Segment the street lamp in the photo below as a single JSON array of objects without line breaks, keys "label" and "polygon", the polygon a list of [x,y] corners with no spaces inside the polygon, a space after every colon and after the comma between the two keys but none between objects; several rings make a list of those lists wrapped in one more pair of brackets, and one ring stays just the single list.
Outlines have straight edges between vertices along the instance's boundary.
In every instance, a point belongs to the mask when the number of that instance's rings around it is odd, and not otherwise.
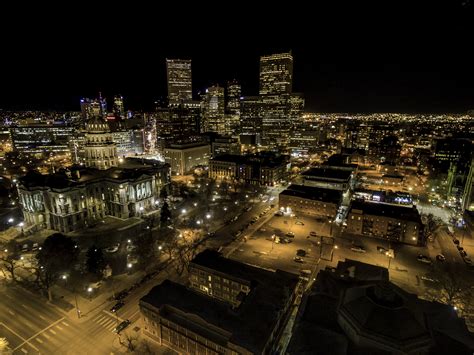
[{"label": "street lamp", "polygon": [[8,221],[9,223],[13,223],[14,222],[14,218],[9,218]]},{"label": "street lamp", "polygon": [[209,214],[206,214],[206,218],[209,219],[211,218],[211,214],[207,213]]},{"label": "street lamp", "polygon": [[183,208],[181,211],[182,214],[185,214],[186,213],[186,209]]},{"label": "street lamp", "polygon": [[91,288],[93,287],[88,287],[87,290],[89,297],[90,302],[91,300],[91,294],[93,289]]}]

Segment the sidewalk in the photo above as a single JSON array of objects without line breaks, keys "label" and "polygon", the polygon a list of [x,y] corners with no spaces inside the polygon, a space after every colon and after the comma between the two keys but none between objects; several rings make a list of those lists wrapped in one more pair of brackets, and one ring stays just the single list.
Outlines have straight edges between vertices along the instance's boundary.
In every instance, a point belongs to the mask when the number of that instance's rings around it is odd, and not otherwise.
[{"label": "sidewalk", "polygon": [[[52,291],[54,299],[53,304],[55,305],[73,321],[82,322],[93,314],[95,310],[100,308],[107,303],[113,301],[113,295],[118,293],[124,290],[128,290],[148,280],[150,276],[160,272],[165,268],[168,262],[168,257],[164,254],[162,259],[157,265],[155,270],[151,271],[147,274],[143,269],[132,274],[122,274],[103,281],[99,292],[97,296],[89,298],[78,292],[73,292],[63,287],[56,285],[52,287]],[[78,310],[80,313],[80,319],[78,316]]]}]

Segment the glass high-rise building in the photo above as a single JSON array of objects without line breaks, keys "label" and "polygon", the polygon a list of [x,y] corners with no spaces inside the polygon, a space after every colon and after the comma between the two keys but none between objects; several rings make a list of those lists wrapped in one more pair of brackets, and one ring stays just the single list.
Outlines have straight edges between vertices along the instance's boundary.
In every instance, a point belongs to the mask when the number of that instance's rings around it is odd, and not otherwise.
[{"label": "glass high-rise building", "polygon": [[113,107],[113,111],[115,118],[124,119],[125,119],[125,112],[124,108],[123,97],[120,95],[116,95],[115,97],[114,95]]},{"label": "glass high-rise building", "polygon": [[167,71],[168,95],[169,105],[177,105],[184,101],[192,100],[192,83],[191,60],[173,59],[166,59]]},{"label": "glass high-rise building", "polygon": [[293,57],[291,51],[288,53],[283,53],[264,56],[260,57],[260,84],[259,95],[268,95],[291,94],[292,90],[293,72]]},{"label": "glass high-rise building", "polygon": [[206,93],[203,95],[201,103],[202,105],[202,116],[203,120],[202,125],[202,132],[216,132],[222,135],[226,133],[225,120],[224,93],[224,88],[220,87],[217,85],[206,89]]}]

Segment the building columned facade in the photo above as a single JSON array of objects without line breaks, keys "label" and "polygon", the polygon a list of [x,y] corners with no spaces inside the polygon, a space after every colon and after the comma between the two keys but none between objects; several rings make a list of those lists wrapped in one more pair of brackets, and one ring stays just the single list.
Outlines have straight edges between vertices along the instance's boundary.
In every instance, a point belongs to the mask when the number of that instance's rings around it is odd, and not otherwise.
[{"label": "building columned facade", "polygon": [[85,148],[85,166],[102,170],[118,166],[117,148],[108,124],[104,119],[98,117],[94,117],[86,123]]},{"label": "building columned facade", "polygon": [[65,233],[74,231],[84,228],[101,220],[106,216],[112,216],[123,219],[141,215],[154,207],[162,187],[170,182],[170,168],[168,164],[150,160],[144,160],[136,158],[126,158],[119,166],[115,144],[112,140],[108,124],[104,120],[92,118],[87,124],[88,131],[86,135],[85,158],[85,166],[74,166],[69,169],[64,169],[49,175],[43,175],[32,170],[19,180],[18,187],[19,198],[24,218],[26,223],[37,227],[50,229]]}]

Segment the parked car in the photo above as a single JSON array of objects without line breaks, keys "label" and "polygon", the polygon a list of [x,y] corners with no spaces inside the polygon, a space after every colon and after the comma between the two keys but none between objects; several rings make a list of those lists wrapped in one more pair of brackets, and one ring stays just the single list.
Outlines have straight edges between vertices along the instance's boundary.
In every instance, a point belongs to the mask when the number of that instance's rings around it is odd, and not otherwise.
[{"label": "parked car", "polygon": [[299,263],[303,263],[304,261],[301,257],[297,256],[295,257],[294,257],[293,261],[294,259],[294,261]]},{"label": "parked car", "polygon": [[296,221],[295,224],[298,225],[304,226],[304,223],[300,221]]},{"label": "parked car", "polygon": [[426,264],[431,264],[432,262],[430,258],[421,254],[419,255],[418,255],[417,259],[419,262],[428,263]]},{"label": "parked car", "polygon": [[437,260],[443,262],[444,262],[446,258],[445,257],[443,254],[438,254],[436,257]]},{"label": "parked car", "polygon": [[312,231],[310,232],[310,236],[315,237],[317,236],[316,232]]},{"label": "parked car", "polygon": [[361,246],[353,246],[352,245],[351,250],[355,252],[366,253],[366,250]]},{"label": "parked car", "polygon": [[293,232],[292,232],[288,232],[285,234],[287,237],[294,238],[295,236]]},{"label": "parked car", "polygon": [[105,252],[110,253],[114,253],[118,251],[120,246],[120,243],[118,243],[116,244],[104,249]]},{"label": "parked car", "polygon": [[280,212],[277,212],[273,215],[279,217],[283,216],[283,212],[279,211]]},{"label": "parked car", "polygon": [[288,238],[284,237],[286,238],[280,238],[280,243],[283,244],[287,244],[292,243],[292,240]]},{"label": "parked car", "polygon": [[462,257],[466,257],[467,256],[467,252],[465,250],[461,250],[460,253],[460,254]]},{"label": "parked car", "polygon": [[388,252],[388,249],[385,248],[380,246],[377,246],[377,251],[381,253],[382,254],[384,254]]},{"label": "parked car", "polygon": [[126,328],[131,324],[131,321],[127,319],[122,322],[116,327],[115,327],[113,331],[116,333],[119,333]]},{"label": "parked car", "polygon": [[113,298],[116,300],[122,300],[128,295],[128,291],[127,290],[123,290],[118,293],[114,295],[116,296]]},{"label": "parked car", "polygon": [[457,244],[457,249],[460,251],[464,250],[464,248],[462,246],[458,245]]},{"label": "parked car", "polygon": [[298,257],[299,256],[302,257],[306,256],[306,251],[302,249],[298,249],[296,253]]},{"label": "parked car", "polygon": [[126,304],[122,301],[117,302],[110,310],[113,314],[114,313],[125,305]]},{"label": "parked car", "polygon": [[458,241],[460,240],[454,239],[453,240],[454,244],[459,245],[460,242]]},{"label": "parked car", "polygon": [[470,257],[467,257],[467,256],[463,258],[464,262],[468,265],[473,265],[472,260],[471,261]]}]

